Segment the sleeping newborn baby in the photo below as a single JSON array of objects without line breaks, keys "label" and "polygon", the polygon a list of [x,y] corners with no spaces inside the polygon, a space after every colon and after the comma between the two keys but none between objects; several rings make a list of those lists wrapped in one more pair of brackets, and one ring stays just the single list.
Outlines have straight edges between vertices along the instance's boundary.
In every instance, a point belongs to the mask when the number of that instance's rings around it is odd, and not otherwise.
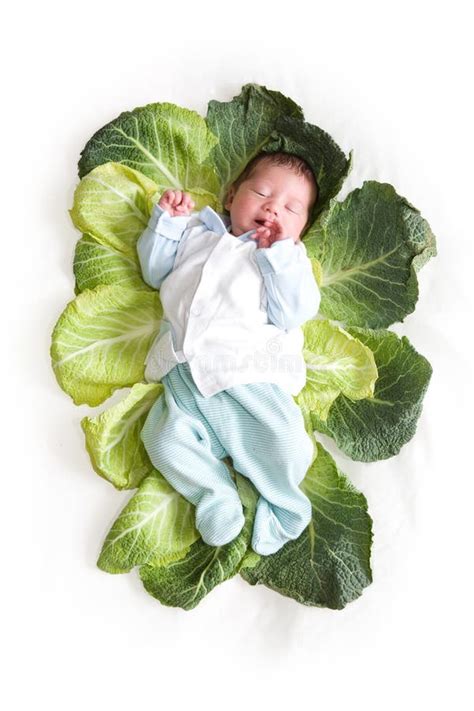
[{"label": "sleeping newborn baby", "polygon": [[141,436],[153,465],[177,491],[195,506],[196,526],[205,542],[215,547],[230,543],[243,529],[244,517],[238,492],[224,458],[230,455],[235,469],[250,480],[259,492],[251,545],[259,555],[270,555],[301,534],[311,519],[311,504],[299,487],[313,458],[313,444],[305,429],[302,414],[294,399],[306,382],[301,324],[317,315],[320,296],[301,237],[318,194],[313,173],[304,160],[287,153],[257,155],[230,188],[224,205],[231,219],[207,207],[194,214],[190,195],[179,190],[167,190],[154,208],[148,226],[138,240],[137,249],[144,280],[159,291],[164,312],[159,333],[147,356],[145,377],[148,382],[162,381],[163,392],[148,414]]}]

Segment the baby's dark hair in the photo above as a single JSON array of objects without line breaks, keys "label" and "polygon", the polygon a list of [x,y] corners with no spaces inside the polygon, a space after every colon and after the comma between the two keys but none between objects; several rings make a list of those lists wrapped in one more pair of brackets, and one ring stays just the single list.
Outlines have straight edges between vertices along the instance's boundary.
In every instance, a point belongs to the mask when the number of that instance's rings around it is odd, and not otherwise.
[{"label": "baby's dark hair", "polygon": [[262,162],[266,162],[271,165],[275,165],[287,167],[296,173],[297,175],[304,176],[314,185],[316,197],[314,202],[316,202],[319,190],[313,171],[307,162],[303,159],[293,154],[281,152],[271,153],[265,153],[263,152],[256,155],[246,166],[242,172],[232,184],[235,189],[239,187],[241,183],[248,179],[254,171],[257,166]]}]

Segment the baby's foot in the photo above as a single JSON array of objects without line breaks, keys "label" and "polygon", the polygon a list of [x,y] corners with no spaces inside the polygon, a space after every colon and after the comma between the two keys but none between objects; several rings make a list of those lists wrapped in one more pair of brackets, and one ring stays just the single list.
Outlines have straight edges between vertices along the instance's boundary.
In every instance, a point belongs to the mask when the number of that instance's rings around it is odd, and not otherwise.
[{"label": "baby's foot", "polygon": [[267,524],[266,531],[261,530],[257,533],[254,526],[254,531],[251,546],[255,553],[265,556],[273,554],[282,548],[290,539],[284,532],[276,517],[273,517],[268,520]]},{"label": "baby's foot", "polygon": [[226,500],[217,500],[211,510],[207,510],[203,515],[199,515],[198,509],[196,512],[196,527],[200,533],[204,542],[212,546],[223,546],[235,539],[239,534],[244,526],[245,520],[240,499],[238,504],[232,501]]},{"label": "baby's foot", "polygon": [[260,555],[271,555],[281,549],[286,543],[299,537],[308,524],[311,518],[311,506],[308,500],[308,510],[295,518],[295,524],[291,530],[285,530],[272,508],[267,501],[262,498],[257,508],[254,524],[251,546],[254,551]]}]

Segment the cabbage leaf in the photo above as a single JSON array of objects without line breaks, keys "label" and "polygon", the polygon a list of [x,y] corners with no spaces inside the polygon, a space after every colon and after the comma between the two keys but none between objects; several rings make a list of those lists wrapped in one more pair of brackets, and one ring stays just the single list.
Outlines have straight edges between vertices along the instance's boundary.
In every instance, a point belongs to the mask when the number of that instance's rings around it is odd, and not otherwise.
[{"label": "cabbage leaf", "polygon": [[150,214],[149,206],[153,196],[156,195],[156,184],[144,175],[119,164],[108,163],[93,170],[81,180],[75,191],[73,207],[70,212],[74,224],[79,230],[95,237],[99,243],[113,248],[135,258],[135,245],[138,237],[144,230],[147,225]]},{"label": "cabbage leaf", "polygon": [[137,383],[118,404],[106,410],[96,417],[85,417],[81,423],[85,436],[86,445],[93,467],[98,474],[113,484],[117,489],[136,488],[146,476],[152,475],[154,470],[140,438],[140,434],[149,411],[163,391],[162,384],[145,384]]},{"label": "cabbage leaf", "polygon": [[318,184],[319,194],[313,213],[313,219],[326,205],[330,198],[337,194],[350,168],[350,161],[329,135],[319,127],[305,122],[301,108],[290,99],[279,93],[254,84],[249,84],[242,87],[241,93],[229,102],[209,101],[207,124],[219,139],[211,154],[222,185],[221,194],[222,200],[228,186],[238,176],[249,161],[260,152],[272,153],[279,151],[296,154],[306,160],[312,169]]},{"label": "cabbage leaf", "polygon": [[422,408],[422,402],[432,374],[432,369],[428,361],[414,349],[406,337],[399,337],[390,331],[349,328],[349,332],[372,351],[379,373],[373,397],[355,402],[343,394],[336,399],[329,412],[328,418],[324,422],[313,408],[311,419],[313,428],[332,437],[340,449],[354,460],[370,462],[385,459],[395,455],[414,436]]},{"label": "cabbage leaf", "polygon": [[110,573],[123,573],[128,572],[137,565],[155,564],[165,565],[186,555],[199,536],[194,524],[194,507],[172,488],[162,476],[156,473],[144,479],[137,491],[131,498],[120,514],[110,530],[105,540],[97,563],[99,568]]},{"label": "cabbage leaf", "polygon": [[86,290],[67,306],[57,323],[53,332],[51,350],[52,363],[55,374],[62,389],[72,397],[75,404],[99,405],[117,389],[133,385],[143,379],[147,352],[158,332],[162,314],[161,304],[157,292],[137,291],[114,285],[97,287],[93,290]]},{"label": "cabbage leaf", "polygon": [[337,325],[321,320],[313,320],[306,323],[303,330],[305,338],[303,353],[307,371],[306,384],[296,399],[301,409],[316,413],[321,420],[325,420],[334,401],[342,393],[352,400],[358,400],[371,397],[374,391],[374,384],[377,378],[377,370],[372,351]]},{"label": "cabbage leaf", "polygon": [[200,539],[194,543],[185,555],[167,565],[143,565],[140,569],[140,576],[146,590],[163,604],[189,610],[194,608],[213,588],[237,574],[243,562],[251,539],[257,496],[250,482],[237,474],[236,482],[243,504],[245,522],[242,531],[233,541],[223,546],[209,546]]},{"label": "cabbage leaf", "polygon": [[76,281],[76,294],[88,289],[93,289],[97,286],[114,284],[137,290],[152,290],[143,280],[136,256],[129,256],[111,246],[102,244],[90,235],[85,234],[77,243],[74,258],[73,268]]},{"label": "cabbage leaf", "polygon": [[322,269],[320,313],[328,318],[337,320],[346,325],[371,328],[384,328],[397,321],[401,321],[414,310],[418,295],[416,271],[435,251],[434,237],[427,223],[415,208],[397,194],[391,185],[368,181],[362,187],[351,192],[342,203],[332,201],[330,207],[308,233],[305,243],[308,255],[318,260]]},{"label": "cabbage leaf", "polygon": [[204,119],[195,112],[169,103],[155,103],[123,113],[95,133],[82,151],[79,163],[79,175],[82,179],[95,168],[109,162],[119,163],[134,169],[151,179],[161,194],[167,188],[184,189],[201,196],[211,207],[218,206],[219,181],[213,165],[207,160],[211,151],[218,141],[217,137],[210,131]]},{"label": "cabbage leaf", "polygon": [[365,587],[371,583],[370,552],[372,537],[372,521],[367,511],[367,502],[364,496],[356,490],[338,469],[333,459],[321,444],[317,442],[317,455],[302,484],[302,488],[312,503],[312,519],[309,525],[297,540],[289,542],[275,554],[263,557],[256,563],[253,558],[247,568],[244,563],[240,571],[241,576],[252,585],[261,584],[306,605],[322,606],[334,609],[342,609],[346,604],[359,597]]}]

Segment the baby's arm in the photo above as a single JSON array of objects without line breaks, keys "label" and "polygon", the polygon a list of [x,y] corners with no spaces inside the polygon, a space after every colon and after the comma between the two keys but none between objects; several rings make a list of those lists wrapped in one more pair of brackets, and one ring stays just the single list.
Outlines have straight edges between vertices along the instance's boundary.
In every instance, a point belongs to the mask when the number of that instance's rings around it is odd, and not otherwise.
[{"label": "baby's arm", "polygon": [[137,252],[144,280],[149,285],[158,289],[165,278],[173,269],[178,245],[188,222],[194,204],[189,194],[181,191],[166,190],[154,208],[147,227],[140,237],[137,242]]},{"label": "baby's arm", "polygon": [[263,277],[266,289],[268,302],[267,309],[269,320],[278,327],[284,330],[295,328],[316,316],[320,301],[320,293],[312,272],[311,262],[306,255],[306,250],[301,242],[295,244],[291,237],[283,240],[275,241],[270,247],[256,249],[255,256]]}]

